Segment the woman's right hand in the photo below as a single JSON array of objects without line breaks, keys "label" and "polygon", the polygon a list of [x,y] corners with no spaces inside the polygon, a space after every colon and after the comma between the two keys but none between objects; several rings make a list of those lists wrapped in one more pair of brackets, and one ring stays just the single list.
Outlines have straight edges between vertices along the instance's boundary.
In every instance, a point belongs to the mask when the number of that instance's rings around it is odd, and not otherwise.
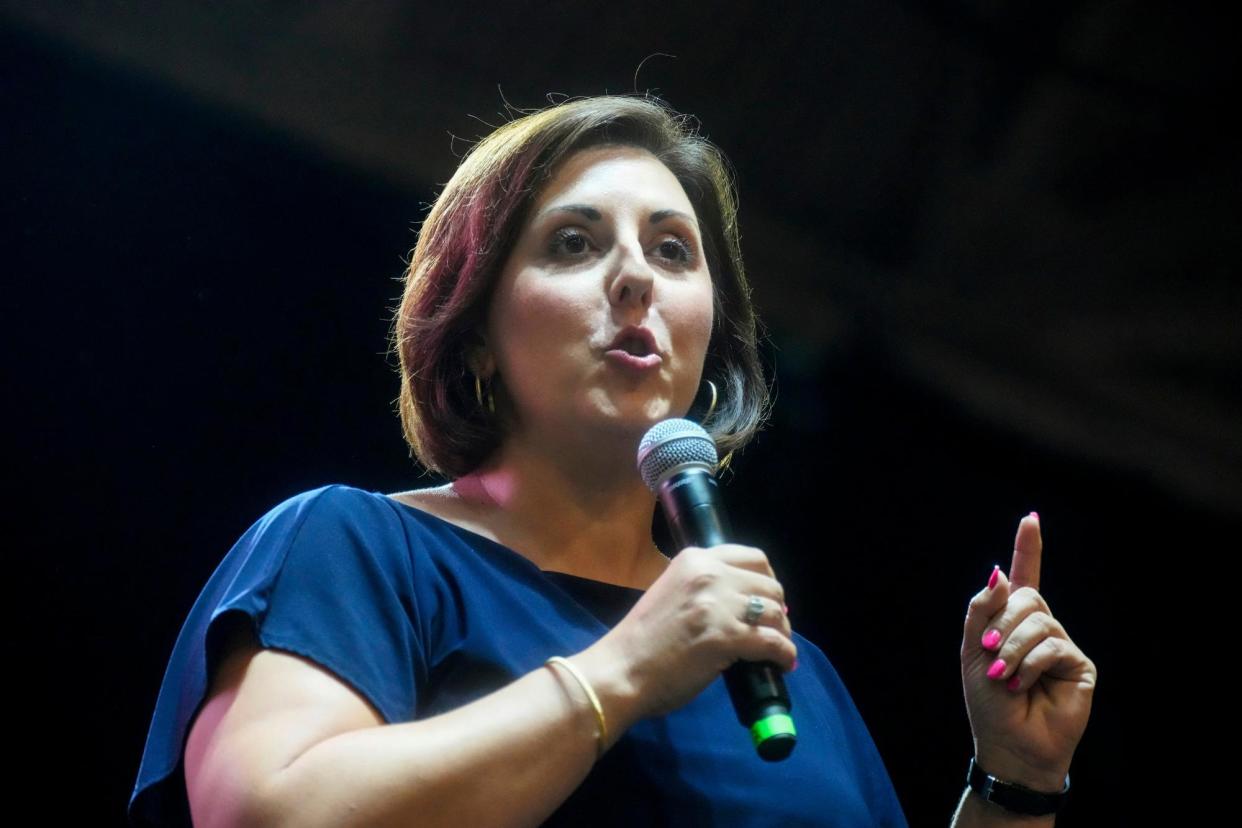
[{"label": "woman's right hand", "polygon": [[[762,550],[732,543],[706,548],[690,547],[678,553],[628,614],[595,645],[609,650],[611,657],[620,660],[634,689],[637,718],[661,715],[683,707],[735,661],[772,661],[787,671],[795,665],[797,653],[784,606],[784,591]],[[763,598],[766,608],[754,626],[745,620],[747,605],[752,594]]]}]

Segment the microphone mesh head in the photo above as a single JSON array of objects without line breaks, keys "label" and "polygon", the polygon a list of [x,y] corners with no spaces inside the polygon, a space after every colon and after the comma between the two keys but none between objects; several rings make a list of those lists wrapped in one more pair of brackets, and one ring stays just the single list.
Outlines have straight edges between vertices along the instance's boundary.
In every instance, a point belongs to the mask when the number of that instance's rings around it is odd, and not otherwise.
[{"label": "microphone mesh head", "polygon": [[715,443],[705,429],[697,423],[684,419],[668,419],[657,424],[648,430],[640,442],[637,458],[639,472],[647,486],[655,493],[661,478],[670,470],[676,467],[692,463],[706,466],[710,472],[714,473],[718,458]]}]

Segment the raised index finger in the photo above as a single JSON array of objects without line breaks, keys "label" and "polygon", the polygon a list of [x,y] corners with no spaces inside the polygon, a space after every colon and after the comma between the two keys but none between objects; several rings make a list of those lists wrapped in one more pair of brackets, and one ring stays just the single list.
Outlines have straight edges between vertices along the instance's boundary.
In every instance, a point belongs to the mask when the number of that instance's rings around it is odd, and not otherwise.
[{"label": "raised index finger", "polygon": [[1015,537],[1013,557],[1009,574],[1009,579],[1013,588],[1029,586],[1038,591],[1040,582],[1040,570],[1042,550],[1042,540],[1038,515],[1033,512],[1021,520]]}]

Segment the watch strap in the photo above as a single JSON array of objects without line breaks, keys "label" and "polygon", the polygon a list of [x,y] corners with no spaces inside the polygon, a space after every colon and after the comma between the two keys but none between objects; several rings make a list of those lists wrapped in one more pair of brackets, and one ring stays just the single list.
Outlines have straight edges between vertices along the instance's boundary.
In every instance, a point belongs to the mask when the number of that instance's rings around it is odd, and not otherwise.
[{"label": "watch strap", "polygon": [[1062,807],[1070,791],[1070,776],[1066,775],[1064,787],[1059,793],[1044,793],[1013,783],[1002,781],[982,770],[973,756],[970,761],[967,780],[971,789],[983,799],[1000,806],[1012,812],[1027,815],[1045,815],[1054,813]]}]

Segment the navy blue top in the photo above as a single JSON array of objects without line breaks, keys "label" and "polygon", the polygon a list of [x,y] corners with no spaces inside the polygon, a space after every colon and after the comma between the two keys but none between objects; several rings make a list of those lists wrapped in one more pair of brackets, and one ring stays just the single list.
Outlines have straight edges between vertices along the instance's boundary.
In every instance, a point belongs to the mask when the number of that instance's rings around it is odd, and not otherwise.
[{"label": "navy blue top", "polygon": [[[162,684],[129,809],[133,825],[190,825],[182,757],[187,732],[221,657],[222,629],[231,620],[249,620],[261,646],[297,653],[325,667],[369,700],[389,724],[429,717],[475,700],[542,666],[549,656],[574,654],[592,645],[625,615],[643,593],[634,589],[540,569],[508,547],[379,493],[335,483],[296,495],[277,505],[244,533],[209,579],[180,632]],[[771,764],[758,758],[745,729],[737,721],[722,677],[682,709],[635,724],[616,742],[546,825],[903,826],[908,825],[878,750],[837,673],[819,648],[795,633],[800,666],[786,676],[799,743],[789,759]]]}]

